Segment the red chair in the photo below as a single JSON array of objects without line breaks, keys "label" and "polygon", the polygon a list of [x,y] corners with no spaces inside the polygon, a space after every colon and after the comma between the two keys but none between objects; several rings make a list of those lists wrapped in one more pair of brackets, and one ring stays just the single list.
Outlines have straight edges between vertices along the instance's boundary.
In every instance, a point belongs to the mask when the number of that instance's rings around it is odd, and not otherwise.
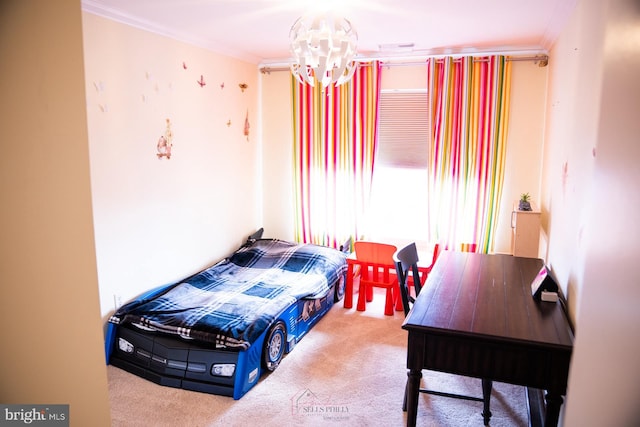
[{"label": "red chair", "polygon": [[366,311],[366,303],[372,301],[373,297],[373,288],[376,287],[386,289],[385,309],[384,314],[391,316],[394,314],[394,309],[402,312],[403,308],[401,299],[399,294],[398,281],[395,271],[393,256],[397,250],[396,246],[380,243],[364,241],[358,241],[354,243],[355,253],[355,263],[360,267],[359,272],[360,278],[357,311]]}]

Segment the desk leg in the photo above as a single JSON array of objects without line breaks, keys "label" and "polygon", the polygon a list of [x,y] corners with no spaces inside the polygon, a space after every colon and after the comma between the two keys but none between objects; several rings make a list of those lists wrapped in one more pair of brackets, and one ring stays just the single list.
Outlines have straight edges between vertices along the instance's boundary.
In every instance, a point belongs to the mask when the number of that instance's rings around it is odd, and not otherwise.
[{"label": "desk leg", "polygon": [[348,309],[352,308],[353,302],[353,264],[348,262],[348,267],[345,286],[344,304],[344,308]]},{"label": "desk leg", "polygon": [[482,379],[483,404],[483,414],[482,412],[483,417],[484,425],[488,427],[492,414],[490,410],[490,400],[492,388],[492,380],[486,379]]},{"label": "desk leg", "polygon": [[560,409],[563,402],[563,399],[561,395],[552,393],[547,393],[545,397],[546,405],[546,412],[544,424],[545,427],[556,427],[558,423],[559,419]]},{"label": "desk leg", "polygon": [[420,381],[422,377],[422,373],[420,369],[410,369],[408,373],[408,379],[405,398],[407,410],[407,427],[416,427],[417,411],[418,401],[419,395]]}]

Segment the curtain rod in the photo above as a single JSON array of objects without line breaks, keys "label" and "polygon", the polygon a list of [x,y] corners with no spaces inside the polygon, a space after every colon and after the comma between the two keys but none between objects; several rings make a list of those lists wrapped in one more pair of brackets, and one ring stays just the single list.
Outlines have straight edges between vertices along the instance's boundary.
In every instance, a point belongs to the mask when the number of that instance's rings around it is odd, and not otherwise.
[{"label": "curtain rod", "polygon": [[[529,61],[536,62],[541,67],[548,65],[548,55],[536,55],[534,56],[507,56],[506,61],[511,62]],[[387,63],[381,60],[383,66],[405,66],[420,65],[424,64],[424,61],[402,62],[391,62]],[[488,62],[488,58],[484,55],[472,59],[475,62]],[[440,63],[445,57],[440,56],[438,57],[431,57]],[[463,57],[455,57],[452,62],[459,62]]]},{"label": "curtain rod", "polygon": [[[419,61],[414,58],[410,60],[405,59],[396,61],[392,58],[372,58],[368,59],[360,58],[355,59],[360,62],[378,60],[385,66],[406,66],[423,65],[427,59],[432,58],[439,60],[445,59],[446,55],[439,55],[437,56],[425,57]],[[512,61],[516,62],[525,61],[531,61],[537,63],[539,67],[544,67],[548,65],[548,55],[544,54],[540,54],[536,55],[520,56],[505,55],[507,61]],[[275,63],[273,64],[269,64],[259,65],[260,72],[264,74],[269,74],[270,72],[285,71],[290,71],[290,64],[284,63]],[[485,61],[484,57],[493,55],[479,54],[475,54],[480,58],[475,58],[474,61]],[[448,55],[457,57],[453,60],[458,60],[465,56],[476,56],[468,54],[466,55]],[[392,61],[394,62],[385,62],[386,60]]]}]

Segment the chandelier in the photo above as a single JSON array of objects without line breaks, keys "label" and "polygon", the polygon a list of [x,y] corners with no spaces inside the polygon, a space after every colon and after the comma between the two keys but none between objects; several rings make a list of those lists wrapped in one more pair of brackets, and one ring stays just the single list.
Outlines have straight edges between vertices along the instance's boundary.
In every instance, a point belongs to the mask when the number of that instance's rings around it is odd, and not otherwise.
[{"label": "chandelier", "polygon": [[324,89],[333,82],[337,86],[349,80],[358,66],[354,60],[357,44],[357,34],[350,22],[346,19],[329,12],[314,16],[302,16],[293,25],[290,31],[290,47],[295,61],[291,66],[291,71],[300,83],[304,82],[314,87],[314,80],[319,81]]}]

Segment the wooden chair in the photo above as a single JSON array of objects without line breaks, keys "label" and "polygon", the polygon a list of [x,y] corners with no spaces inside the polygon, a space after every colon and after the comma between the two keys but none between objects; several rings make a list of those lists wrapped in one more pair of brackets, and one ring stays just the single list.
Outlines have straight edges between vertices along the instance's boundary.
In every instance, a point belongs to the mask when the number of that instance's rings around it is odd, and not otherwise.
[{"label": "wooden chair", "polygon": [[[433,249],[431,264],[427,267],[418,265],[418,273],[420,285],[424,284],[435,263],[440,252],[440,245],[436,243]],[[414,275],[410,275],[406,278],[408,289],[408,295],[411,295],[411,287],[414,287],[414,291],[413,295],[417,296],[419,292],[419,288],[415,288],[414,283]],[[417,249],[416,249],[415,257],[418,258]],[[409,248],[408,252],[413,252],[413,250]],[[414,256],[411,254],[407,253],[407,256]],[[416,265],[419,261],[419,259],[416,259]],[[394,257],[394,264],[396,261]],[[411,244],[415,246],[415,243]],[[407,313],[405,310],[405,316]]]},{"label": "wooden chair", "polygon": [[404,310],[400,299],[398,287],[398,281],[395,272],[395,267],[393,259],[393,254],[397,251],[397,247],[392,245],[374,242],[364,241],[356,241],[354,245],[356,261],[355,262],[359,268],[358,273],[360,277],[358,301],[357,306],[358,311],[366,311],[366,303],[372,301],[373,297],[373,287],[386,288],[385,315],[393,316],[394,309],[399,311]]},{"label": "wooden chair", "polygon": [[[405,316],[408,314],[426,279],[427,275],[423,273],[424,279],[420,276],[420,270],[418,266],[419,258],[415,243],[412,243],[396,252],[393,256],[401,299]],[[413,286],[415,291],[415,298],[410,291],[410,286]],[[431,270],[432,265],[429,270]]]},{"label": "wooden chair", "polygon": [[[411,243],[398,251],[393,255],[403,308],[406,317],[426,281],[426,274],[423,280],[420,274],[420,270],[418,266],[419,258],[415,243]],[[422,389],[418,390],[423,393],[468,400],[484,402],[484,399],[480,397],[475,397],[457,394],[426,389]],[[408,380],[405,389],[403,404],[403,411],[407,411],[407,392]],[[439,251],[439,247],[434,248],[434,256],[432,265],[428,269],[430,273]],[[416,293],[414,297],[410,294],[409,281],[413,282]],[[485,402],[483,415],[489,413],[488,402]],[[491,382],[484,379],[482,381],[483,389]]]}]

